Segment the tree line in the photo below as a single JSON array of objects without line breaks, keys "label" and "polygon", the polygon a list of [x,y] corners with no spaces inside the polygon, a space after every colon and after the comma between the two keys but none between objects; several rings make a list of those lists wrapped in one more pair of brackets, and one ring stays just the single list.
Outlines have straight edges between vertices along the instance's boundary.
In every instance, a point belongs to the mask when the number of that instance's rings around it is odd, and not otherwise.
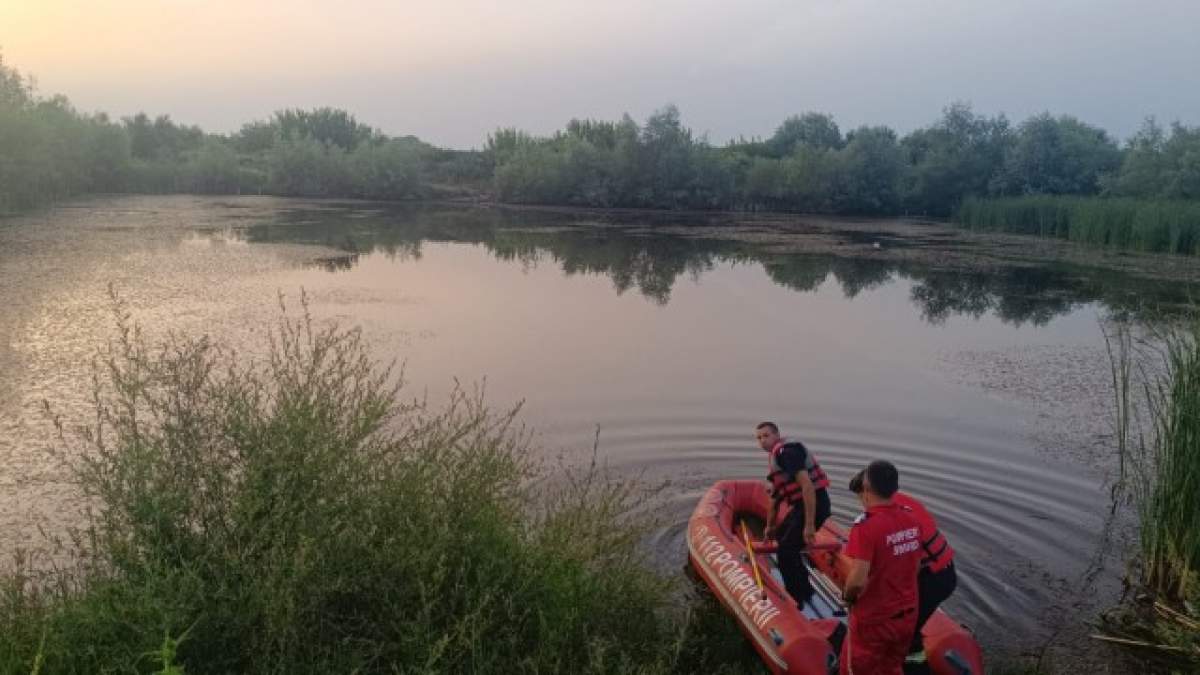
[{"label": "tree line", "polygon": [[340,109],[280,110],[268,120],[248,123],[234,134],[207,133],[198,127],[177,123],[166,115],[154,117],[142,113],[116,120],[103,113],[78,112],[64,96],[39,97],[29,79],[5,64],[0,54],[0,213],[21,211],[77,194],[122,192],[149,193],[250,194],[402,200],[432,196],[440,185],[463,187],[480,184],[490,171],[479,153],[436,148],[412,136],[389,137]]},{"label": "tree line", "polygon": [[389,136],[339,109],[282,110],[267,120],[249,122],[234,134],[218,134],[143,113],[115,120],[103,113],[80,113],[64,96],[40,97],[27,79],[0,60],[0,213],[27,209],[75,194],[101,192],[247,194],[404,200],[461,194],[486,195],[511,203],[680,209],[769,210],[838,214],[950,216],[967,198],[1042,195],[1119,196],[1146,199],[1195,199],[1200,197],[1200,128],[1175,123],[1166,128],[1151,119],[1124,145],[1100,128],[1070,116],[1036,115],[1015,126],[1003,115],[983,116],[961,102],[947,107],[938,121],[903,136],[885,126],[863,126],[844,132],[829,114],[810,112],[786,118],[769,138],[742,139],[718,146],[684,125],[678,108],[668,105],[639,124],[627,114],[618,121],[572,120],[555,134],[539,137],[511,127],[495,131],[480,150],[460,151],[435,147],[412,136]]},{"label": "tree line", "polygon": [[844,133],[830,115],[812,112],[788,118],[766,139],[741,140],[715,147],[683,125],[678,110],[671,105],[653,114],[640,128],[628,115],[618,122],[573,120],[554,136],[537,138],[513,129],[500,130],[489,139],[496,195],[504,201],[602,206],[799,211],[816,213],[950,216],[966,198],[1041,195],[1119,196],[1146,199],[1194,199],[1200,197],[1200,128],[1175,123],[1166,130],[1152,118],[1123,147],[1104,130],[1069,116],[1036,115],[1015,126],[1004,117],[975,114],[966,103],[948,105],[938,121],[903,136],[885,126],[863,126]]}]

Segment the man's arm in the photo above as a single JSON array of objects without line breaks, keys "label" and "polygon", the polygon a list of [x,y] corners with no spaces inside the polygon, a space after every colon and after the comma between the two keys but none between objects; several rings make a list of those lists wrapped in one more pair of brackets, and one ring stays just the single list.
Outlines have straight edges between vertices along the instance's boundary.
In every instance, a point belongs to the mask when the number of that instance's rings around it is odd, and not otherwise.
[{"label": "man's arm", "polygon": [[846,603],[851,605],[855,603],[861,595],[866,586],[869,575],[870,565],[869,561],[852,558],[852,566],[843,590],[843,597]]},{"label": "man's arm", "polygon": [[768,514],[764,531],[764,539],[772,539],[774,534],[775,521],[777,514],[779,503],[779,499],[773,499]]},{"label": "man's arm", "polygon": [[806,544],[812,546],[815,542],[815,525],[816,505],[815,488],[806,470],[801,470],[796,473],[796,478],[800,484],[805,512],[804,537]]}]

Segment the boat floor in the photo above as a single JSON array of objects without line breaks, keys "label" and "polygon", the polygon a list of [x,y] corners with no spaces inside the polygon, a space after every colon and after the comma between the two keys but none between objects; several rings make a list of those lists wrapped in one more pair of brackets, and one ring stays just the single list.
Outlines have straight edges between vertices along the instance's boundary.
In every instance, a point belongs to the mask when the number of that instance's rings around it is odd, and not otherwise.
[{"label": "boat floor", "polygon": [[[804,604],[802,611],[805,617],[811,620],[822,619],[836,619],[844,622],[848,615],[846,607],[841,596],[840,589],[823,574],[812,567],[806,555],[803,560],[811,583],[815,591],[809,601]],[[771,564],[770,573],[780,586],[784,586],[782,574],[779,568],[776,554],[770,554]]]}]

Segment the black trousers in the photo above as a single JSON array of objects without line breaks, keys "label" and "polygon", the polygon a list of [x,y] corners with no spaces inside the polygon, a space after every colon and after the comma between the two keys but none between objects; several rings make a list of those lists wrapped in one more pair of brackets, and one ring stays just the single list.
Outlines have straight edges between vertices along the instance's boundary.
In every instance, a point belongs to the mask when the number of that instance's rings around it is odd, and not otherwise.
[{"label": "black trousers", "polygon": [[[777,557],[787,593],[800,605],[809,599],[814,592],[803,559],[803,552],[806,545],[803,534],[805,519],[805,505],[801,502],[794,505],[779,528]],[[817,489],[816,494],[816,510],[814,524],[818,530],[829,517],[831,512],[830,499],[825,489]]]},{"label": "black trousers", "polygon": [[953,593],[957,584],[957,574],[952,561],[947,567],[936,573],[932,573],[922,568],[918,576],[918,616],[915,633],[910,646],[910,653],[919,652],[924,648],[921,631],[927,621],[941,604]]}]

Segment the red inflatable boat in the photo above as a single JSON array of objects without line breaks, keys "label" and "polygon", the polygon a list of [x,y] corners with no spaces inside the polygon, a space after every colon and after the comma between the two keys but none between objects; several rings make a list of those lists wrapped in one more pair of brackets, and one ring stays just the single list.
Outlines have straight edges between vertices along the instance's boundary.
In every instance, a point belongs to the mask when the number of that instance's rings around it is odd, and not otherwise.
[{"label": "red inflatable boat", "polygon": [[[809,552],[808,561],[815,594],[802,611],[786,593],[770,546],[757,541],[749,541],[758,570],[752,565],[742,524],[749,521],[759,528],[769,512],[770,499],[763,481],[719,481],[702,496],[689,521],[686,537],[690,565],[739,624],[772,672],[806,675],[827,675],[838,672],[836,645],[841,643],[847,613],[840,594],[850,567],[850,559],[840,552],[845,534],[830,518],[817,534],[817,543]],[[936,675],[982,675],[982,653],[970,632],[939,609],[927,622],[922,632],[930,668]]]}]

